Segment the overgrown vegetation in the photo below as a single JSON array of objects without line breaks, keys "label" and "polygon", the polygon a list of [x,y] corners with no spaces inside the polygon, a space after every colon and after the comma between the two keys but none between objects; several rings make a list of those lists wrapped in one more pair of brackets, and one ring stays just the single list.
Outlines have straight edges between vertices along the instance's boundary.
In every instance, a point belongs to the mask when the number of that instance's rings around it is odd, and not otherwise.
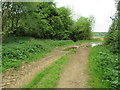
[{"label": "overgrown vegetation", "polygon": [[75,44],[80,43],[95,42],[100,42],[100,40],[98,39],[84,41],[80,41],[74,42],[71,40],[41,40],[30,37],[9,37],[11,38],[7,38],[5,43],[3,43],[2,50],[2,62],[3,68],[2,66],[3,71],[9,68],[16,68],[20,66],[21,64],[21,62],[28,62],[39,59],[46,55],[46,53],[50,52],[50,51],[56,47],[62,46],[66,46]]},{"label": "overgrown vegetation", "polygon": [[119,65],[120,63],[118,61],[118,54],[114,54],[111,52],[110,51],[107,47],[100,45],[102,46],[96,46],[92,48],[90,53],[89,60],[89,69],[90,77],[90,81],[89,81],[92,87],[95,88],[111,88],[118,89],[120,84],[118,81],[119,75],[118,77],[119,69]]},{"label": "overgrown vegetation", "polygon": [[25,88],[46,88],[46,87],[49,88],[56,88],[57,82],[60,76],[61,71],[64,66],[64,64],[66,64],[68,60],[68,59],[71,54],[73,50],[73,49],[68,52],[70,53],[68,53],[64,56],[63,56],[59,59],[50,65],[41,72],[37,74],[35,78],[33,78],[33,80],[22,88],[24,88],[23,90],[25,89],[26,90]]},{"label": "overgrown vegetation", "polygon": [[86,17],[81,17],[75,22],[74,23],[72,27],[72,33],[71,31],[70,39],[74,40],[72,41],[83,40],[90,40],[92,37],[92,30],[91,32],[92,28],[92,24],[94,23],[94,17],[84,18]]},{"label": "overgrown vegetation", "polygon": [[119,0],[117,1],[116,2],[117,11],[114,18],[112,17],[110,18],[114,21],[113,22],[109,29],[109,32],[106,34],[104,44],[103,46],[97,46],[92,48],[90,55],[89,65],[90,69],[89,67],[91,78],[90,83],[92,87],[97,88],[110,88],[118,90],[120,85],[119,78],[118,80],[119,76],[119,64],[120,64],[118,60],[118,58],[120,55],[120,40],[119,36],[120,32],[120,2]]},{"label": "overgrown vegetation", "polygon": [[120,1],[116,1],[116,5],[117,9],[114,19],[113,17],[111,17],[113,21],[112,25],[110,26],[109,31],[106,35],[105,37],[105,41],[104,44],[108,46],[110,48],[111,52],[116,53],[120,53],[120,49],[119,51],[120,47]]},{"label": "overgrown vegetation", "polygon": [[[76,22],[72,18],[71,10],[67,8],[63,7],[57,8],[55,3],[53,2],[2,2],[2,34],[3,38],[2,59],[3,71],[9,68],[16,68],[20,66],[21,62],[28,62],[32,60],[35,60],[42,57],[46,55],[46,53],[50,51],[54,48],[60,46],[72,45],[72,44],[89,42],[94,41],[101,41],[99,40],[90,40],[92,37],[92,27],[94,23],[94,17],[85,17],[81,16]],[[113,22],[111,26],[110,27],[109,32],[106,34],[105,39],[104,46],[98,46],[94,47],[91,49],[90,58],[89,65],[90,63],[90,68],[91,80],[90,80],[92,87],[99,88],[112,88],[117,89],[120,84],[119,82],[118,84],[118,65],[119,65],[117,56],[118,56],[120,52],[119,48],[120,48],[119,42],[120,43],[119,37],[120,29],[120,1],[118,1],[116,5],[117,7],[117,11],[115,17],[116,18],[112,18]],[[51,88],[55,87],[58,78],[64,63],[66,62],[68,57],[71,54],[67,54],[69,55],[64,56],[44,70],[44,71],[40,73],[26,86],[25,87],[32,87],[38,88],[51,87]],[[89,41],[84,41],[84,40],[88,40]],[[77,41],[78,42],[73,42],[73,41]],[[16,36],[21,36],[19,37]]]},{"label": "overgrown vegetation", "polygon": [[62,41],[58,40],[60,41],[56,40],[41,40],[28,37],[12,37],[8,39],[6,43],[3,43],[2,59],[3,70],[5,70],[9,68],[18,68],[16,67],[20,66],[21,62],[28,62],[32,60],[35,60],[42,57],[46,55],[46,53],[50,51],[56,47],[61,46],[72,44],[74,42],[71,40],[60,40]]},{"label": "overgrown vegetation", "polygon": [[3,2],[2,5],[2,19],[4,20],[2,24],[3,25],[2,28],[3,32],[2,33],[3,37],[3,41],[4,41],[10,36],[30,36],[42,39],[53,39],[62,40],[71,39],[75,41],[78,40],[90,39],[91,37],[91,32],[93,20],[93,17],[85,18],[87,17],[81,17],[76,21],[75,22],[72,18],[71,10],[67,8],[63,7],[57,8],[55,3],[53,2]]},{"label": "overgrown vegetation", "polygon": [[[2,21],[3,19],[2,25],[3,47],[2,51],[3,51],[2,55],[3,63],[2,61],[3,66],[3,70],[5,70],[9,68],[15,68],[19,66],[20,66],[21,62],[26,61],[24,62],[29,62],[30,60],[34,60],[43,56],[48,52],[57,46],[61,46],[66,45],[73,44],[72,40],[76,41],[79,40],[90,40],[91,38],[91,32],[92,26],[94,19],[94,17],[88,17],[90,18],[85,17],[81,17],[76,21],[75,22],[72,18],[72,14],[70,9],[63,7],[58,8],[56,7],[56,3],[52,2],[14,2],[10,1],[12,2],[2,2]],[[33,39],[36,38],[38,39]]]}]

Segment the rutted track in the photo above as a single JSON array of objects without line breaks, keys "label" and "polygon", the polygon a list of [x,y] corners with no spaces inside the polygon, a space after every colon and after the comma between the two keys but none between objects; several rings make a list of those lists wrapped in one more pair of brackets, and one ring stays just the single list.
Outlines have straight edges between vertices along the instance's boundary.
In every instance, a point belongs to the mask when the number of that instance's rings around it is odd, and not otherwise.
[{"label": "rutted track", "polygon": [[68,63],[64,68],[57,86],[59,88],[87,88],[90,86],[87,83],[88,77],[90,76],[88,76],[86,71],[87,67],[88,57],[89,52],[89,48],[86,46],[90,45],[86,43],[87,44],[77,44],[69,47],[63,48],[57,48],[50,53],[44,58],[33,62],[27,63],[29,64],[23,63],[23,64],[17,71],[10,69],[3,73],[3,78],[2,76],[3,82],[3,83],[2,87],[5,88],[22,88],[22,87],[33,79],[37,73],[40,73],[45,68],[49,65],[51,64],[62,56],[63,56],[67,53],[70,48],[72,48],[76,49],[74,53],[70,56],[70,59]]},{"label": "rutted track", "polygon": [[87,82],[89,77],[88,73],[87,75],[87,71],[88,57],[90,48],[86,47],[89,45],[87,44],[82,44],[82,45],[81,47],[76,49],[75,53],[73,53],[70,57],[68,64],[66,65],[62,73],[61,72],[61,77],[58,83],[57,89],[58,88],[90,88],[90,87]]},{"label": "rutted track", "polygon": [[2,87],[5,88],[20,88],[27,83],[32,80],[33,76],[34,78],[35,76],[38,72],[40,72],[46,67],[58,59],[62,56],[66,54],[68,51],[63,51],[63,48],[58,48],[56,49],[50,53],[44,58],[33,62],[28,63],[30,64],[23,63],[23,64],[17,71],[10,69],[3,73],[2,82],[3,83]]}]

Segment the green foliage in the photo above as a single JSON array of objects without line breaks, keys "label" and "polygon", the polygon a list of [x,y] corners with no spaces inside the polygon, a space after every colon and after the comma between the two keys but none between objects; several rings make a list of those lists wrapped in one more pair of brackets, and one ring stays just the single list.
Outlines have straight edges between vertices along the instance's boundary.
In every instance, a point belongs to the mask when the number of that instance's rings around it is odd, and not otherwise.
[{"label": "green foliage", "polygon": [[[116,5],[117,5],[117,11],[114,18],[111,18],[113,21],[109,29],[109,31],[105,36],[104,46],[105,45],[107,46],[105,47],[96,47],[97,51],[96,49],[97,52],[99,50],[100,52],[96,54],[99,54],[94,56],[99,56],[94,58],[96,58],[94,62],[94,63],[97,62],[99,63],[97,67],[96,65],[97,68],[99,65],[100,69],[101,73],[102,73],[102,77],[100,77],[103,83],[104,83],[104,82],[109,84],[105,86],[108,87],[110,87],[116,89],[118,89],[120,85],[119,81],[118,83],[119,66],[120,63],[118,61],[118,57],[120,52],[119,48],[120,48],[119,42],[120,44],[120,36],[119,38],[120,30],[120,8],[119,10],[120,5],[120,1],[118,1]],[[97,60],[102,60],[102,62],[101,62]],[[95,70],[93,72],[97,73],[99,72],[95,72]],[[92,57],[91,60],[93,60]],[[91,68],[93,68],[92,66]]]},{"label": "green foliage", "polygon": [[103,46],[96,46],[92,48],[90,53],[89,60],[89,65],[90,79],[90,83],[93,88],[109,88],[118,89],[120,84],[118,81],[118,77],[119,69],[118,67],[120,63],[118,61],[118,54],[114,54],[110,52],[110,51],[107,47]]},{"label": "green foliage", "polygon": [[115,17],[116,18],[112,18],[113,22],[109,29],[108,35],[107,33],[105,37],[105,43],[104,41],[105,45],[109,45],[108,46],[111,50],[113,53],[120,53],[120,49],[119,51],[120,47],[120,1],[118,1],[117,4],[117,11]]},{"label": "green foliage", "polygon": [[71,12],[70,9],[63,7],[59,8],[58,9],[58,13],[59,11],[60,18],[63,24],[63,28],[61,28],[62,31],[61,32],[62,38],[60,39],[70,39],[70,36],[69,38],[71,31],[71,26],[73,25],[73,21],[71,16]]},{"label": "green foliage", "polygon": [[87,40],[91,39],[92,32],[91,29],[92,29],[92,25],[93,21],[91,21],[91,19],[83,17],[80,17],[74,24],[72,28],[72,32],[71,33],[70,38],[75,41],[80,40]]},{"label": "green foliage", "polygon": [[2,50],[2,57],[3,71],[9,68],[16,68],[20,66],[21,62],[28,62],[34,60],[38,60],[36,59],[41,58],[46,55],[46,53],[50,51],[54,48],[60,46],[66,46],[75,44],[80,43],[95,42],[100,42],[100,40],[98,39],[83,41],[79,41],[75,43],[73,41],[69,40],[43,40],[45,39],[41,40],[30,37],[10,37],[5,40],[7,41],[3,43]]},{"label": "green foliage", "polygon": [[42,39],[49,39],[66,40],[66,39],[79,40],[90,39],[92,34],[91,33],[92,26],[94,19],[93,17],[86,18],[84,17],[80,17],[77,22],[75,22],[72,20],[71,11],[70,9],[63,7],[57,8],[55,3],[53,2],[4,2],[2,5],[3,12],[2,13],[3,25],[2,30],[3,28],[2,36],[3,34],[3,39],[5,42],[5,39],[9,36],[30,36]]},{"label": "green foliage", "polygon": [[108,45],[108,46],[113,53],[115,53],[119,52],[119,48],[120,46],[118,45],[119,41],[118,34],[118,30],[113,30],[115,31],[108,32],[105,38],[105,40],[104,44],[107,45]]},{"label": "green foliage", "polygon": [[23,90],[26,90],[28,88],[55,88],[57,84],[57,82],[60,76],[61,71],[64,65],[64,63],[65,65],[67,61],[73,50],[71,50],[71,51],[64,56],[63,56],[52,64],[50,65],[41,72],[37,74],[35,78],[33,78],[33,80],[29,83],[23,87]]},{"label": "green foliage", "polygon": [[53,40],[41,40],[28,37],[10,37],[7,41],[6,43],[3,43],[2,52],[2,60],[3,70],[5,70],[9,68],[15,68],[19,66],[20,66],[21,61],[22,62],[26,62],[24,61],[28,62],[32,60],[36,60],[38,58],[45,56],[46,53],[50,51],[54,48],[58,46],[62,46],[67,45],[73,42],[70,40],[58,40],[60,41],[56,40],[55,41]]},{"label": "green foliage", "polygon": [[70,26],[71,26],[73,21],[70,15],[71,15],[71,11],[67,8],[61,7],[62,8],[57,8],[53,2],[4,2],[2,5],[3,12],[2,13],[2,19],[4,19],[3,24],[3,30],[2,35],[3,33],[3,39],[5,36],[5,38],[12,34],[12,35],[21,36],[31,36],[43,39],[69,39],[69,34]]}]

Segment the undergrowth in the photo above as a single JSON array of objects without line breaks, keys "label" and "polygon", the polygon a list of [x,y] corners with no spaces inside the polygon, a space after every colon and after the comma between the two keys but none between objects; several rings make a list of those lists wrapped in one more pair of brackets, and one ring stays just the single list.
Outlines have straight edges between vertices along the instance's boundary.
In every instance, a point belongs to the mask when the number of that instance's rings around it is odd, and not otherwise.
[{"label": "undergrowth", "polygon": [[4,71],[10,68],[14,68],[15,69],[22,65],[21,64],[22,62],[26,62],[29,63],[30,61],[37,60],[45,56],[46,54],[47,53],[54,49],[55,47],[66,46],[73,45],[79,43],[97,42],[101,42],[100,41],[99,39],[88,40],[85,40],[74,42],[71,40],[45,40],[37,39],[30,37],[10,37],[5,40],[7,41],[2,44],[2,70]]},{"label": "undergrowth", "polygon": [[9,68],[16,68],[20,66],[21,62],[28,62],[39,59],[46,55],[47,52],[49,52],[56,47],[61,46],[67,45],[73,43],[73,41],[69,40],[44,40],[36,39],[28,37],[11,37],[6,41],[8,42],[3,43],[2,52],[2,67],[3,71]]},{"label": "undergrowth", "polygon": [[118,89],[120,84],[118,81],[118,71],[119,73],[118,67],[120,63],[118,61],[118,54],[111,53],[109,49],[104,46],[100,45],[98,46],[96,46],[92,48],[90,53],[89,60],[89,68],[90,78],[89,82],[92,87],[95,88],[109,88]]}]

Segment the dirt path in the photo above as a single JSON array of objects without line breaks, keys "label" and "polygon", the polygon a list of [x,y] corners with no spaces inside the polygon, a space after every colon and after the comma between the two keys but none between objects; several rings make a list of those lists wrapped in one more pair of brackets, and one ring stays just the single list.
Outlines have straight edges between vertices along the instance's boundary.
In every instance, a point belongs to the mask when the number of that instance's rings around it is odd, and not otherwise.
[{"label": "dirt path", "polygon": [[[58,83],[58,88],[88,88],[89,86],[87,84],[88,76],[86,72],[88,57],[89,52],[89,48],[85,46],[89,45],[87,44],[76,44],[78,45],[74,45],[66,48],[70,48],[72,47],[77,48],[74,54],[71,55],[70,58],[69,62],[65,67],[61,75],[61,77]],[[10,69],[3,73],[3,78],[2,76],[3,83],[2,87],[5,88],[20,88],[22,87],[33,79],[37,73],[41,72],[46,67],[58,59],[62,56],[66,54],[69,51],[64,51],[63,49],[65,48],[57,48],[50,53],[44,58],[37,61],[32,62],[27,64],[25,63],[23,63],[23,64],[17,71]]]},{"label": "dirt path", "polygon": [[88,77],[89,77],[86,70],[87,69],[87,65],[89,52],[89,48],[85,46],[87,45],[86,44],[82,44],[82,47],[78,48],[75,53],[70,56],[70,59],[68,63],[65,67],[61,75],[61,77],[58,83],[57,89],[58,88],[89,88],[89,85],[87,83]]},{"label": "dirt path", "polygon": [[58,48],[56,49],[50,53],[44,58],[40,60],[34,62],[28,63],[30,64],[23,63],[23,65],[16,71],[11,69],[6,71],[6,72],[3,73],[3,77],[2,78],[3,82],[1,83],[3,83],[2,87],[5,88],[20,88],[27,83],[31,81],[33,77],[35,77],[36,74],[41,71],[47,66],[54,62],[55,60],[59,59],[59,58],[67,53],[67,51],[63,51],[62,48]]}]

